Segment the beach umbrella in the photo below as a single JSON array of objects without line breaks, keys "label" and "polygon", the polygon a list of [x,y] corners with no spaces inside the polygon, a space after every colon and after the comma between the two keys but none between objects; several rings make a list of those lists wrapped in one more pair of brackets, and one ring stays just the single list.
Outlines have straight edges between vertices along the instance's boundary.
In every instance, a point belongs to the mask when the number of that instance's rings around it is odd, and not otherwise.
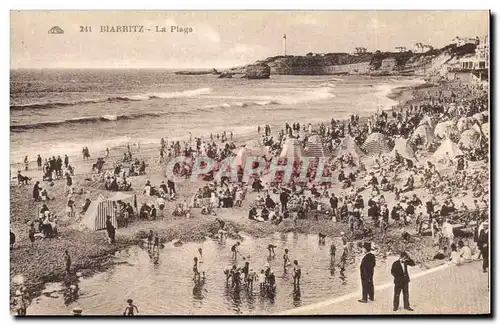
[{"label": "beach umbrella", "polygon": [[388,140],[386,136],[380,133],[376,132],[371,134],[370,134],[365,141],[362,147],[368,155],[377,155],[377,154],[390,152],[391,150],[388,144]]},{"label": "beach umbrella", "polygon": [[451,135],[455,133],[458,133],[458,129],[456,127],[454,122],[450,120],[451,121],[447,121],[443,122],[437,124],[434,130],[434,135],[440,138],[447,138]]},{"label": "beach umbrella", "polygon": [[395,141],[394,147],[390,155],[394,157],[396,156],[396,150],[403,158],[411,160],[416,159],[416,156],[413,149],[410,144],[409,141],[403,138],[396,138]]},{"label": "beach umbrella", "polygon": [[472,116],[473,118],[477,120],[480,124],[488,122],[488,111],[482,111],[484,112],[477,113]]},{"label": "beach umbrella", "polygon": [[428,143],[433,141],[434,137],[431,127],[427,124],[423,124],[419,126],[418,126],[413,133],[410,138],[411,140],[415,140],[419,137],[421,138],[424,144]]},{"label": "beach umbrella", "polygon": [[478,147],[480,139],[480,133],[474,129],[470,129],[465,131],[461,134],[459,143],[463,145],[464,147],[469,148],[473,148]]},{"label": "beach umbrella", "polygon": [[481,125],[481,130],[482,130],[484,135],[489,138],[490,136],[490,132],[489,123],[485,123]]},{"label": "beach umbrella", "polygon": [[308,157],[312,157],[321,158],[325,157],[325,152],[321,139],[318,135],[313,135],[308,138],[307,144],[307,148],[306,152]]},{"label": "beach umbrella", "polygon": [[456,144],[449,139],[445,139],[441,144],[438,149],[434,152],[433,157],[434,159],[439,161],[440,160],[447,158],[451,159],[461,155],[463,155],[463,153]]}]

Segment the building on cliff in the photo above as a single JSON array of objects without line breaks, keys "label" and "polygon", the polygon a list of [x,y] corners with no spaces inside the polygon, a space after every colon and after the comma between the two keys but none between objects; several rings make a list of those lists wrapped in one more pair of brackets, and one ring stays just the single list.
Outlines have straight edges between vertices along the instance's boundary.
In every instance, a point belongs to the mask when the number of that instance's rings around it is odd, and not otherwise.
[{"label": "building on cliff", "polygon": [[402,46],[397,46],[399,47],[395,47],[396,51],[400,53],[402,53],[406,52],[406,47]]},{"label": "building on cliff", "polygon": [[416,53],[425,53],[434,49],[433,46],[424,44],[422,43],[417,43],[414,45],[413,52]]},{"label": "building on cliff", "polygon": [[456,36],[452,41],[452,43],[459,47],[463,46],[467,44],[477,44],[478,39],[477,38],[461,37]]},{"label": "building on cliff", "polygon": [[363,47],[356,47],[354,53],[354,54],[358,55],[367,53],[367,49]]}]

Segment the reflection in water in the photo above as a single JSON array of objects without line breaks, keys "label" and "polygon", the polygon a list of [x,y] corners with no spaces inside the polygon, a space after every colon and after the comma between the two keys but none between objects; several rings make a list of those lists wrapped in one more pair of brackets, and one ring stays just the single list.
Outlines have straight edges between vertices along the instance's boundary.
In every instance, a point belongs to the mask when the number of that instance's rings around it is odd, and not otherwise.
[{"label": "reflection in water", "polygon": [[[232,280],[224,270],[230,270],[233,265],[229,248],[237,242],[229,237],[222,242],[209,240],[202,243],[187,243],[178,247],[167,243],[163,249],[150,250],[133,247],[122,252],[118,256],[123,262],[106,272],[81,280],[78,301],[65,306],[62,294],[54,299],[42,297],[37,303],[30,306],[29,314],[65,314],[75,307],[80,307],[92,314],[120,314],[123,308],[121,301],[127,297],[133,297],[141,306],[141,314],[147,315],[170,314],[271,314],[286,310],[298,305],[307,305],[334,296],[338,296],[356,291],[357,287],[358,263],[352,264],[352,256],[332,262],[329,250],[318,244],[318,235],[307,235],[290,232],[262,238],[243,237],[241,241],[241,250],[243,255],[252,257],[244,260],[239,256],[236,268],[243,269],[245,262],[249,262],[249,267],[259,274],[268,263],[276,273],[275,291],[259,290],[260,282],[256,279],[253,290],[249,289],[242,278],[239,284],[239,290],[231,290]],[[299,291],[293,289],[292,269],[283,269],[285,249],[289,249],[287,256],[292,261],[296,259],[302,262],[302,270],[305,276]],[[201,283],[194,283],[191,271],[193,259],[186,256],[199,256],[198,248],[202,248],[203,263],[198,264],[206,274],[206,280]],[[392,280],[390,273],[390,263],[384,263],[381,257],[377,262],[376,281],[380,283]],[[277,246],[275,251],[277,258],[269,260],[268,246],[271,242]],[[333,276],[328,279],[328,273]]]},{"label": "reflection in water", "polygon": [[294,307],[300,307],[302,305],[301,300],[301,293],[300,286],[298,286],[294,289],[293,294],[293,303]]}]

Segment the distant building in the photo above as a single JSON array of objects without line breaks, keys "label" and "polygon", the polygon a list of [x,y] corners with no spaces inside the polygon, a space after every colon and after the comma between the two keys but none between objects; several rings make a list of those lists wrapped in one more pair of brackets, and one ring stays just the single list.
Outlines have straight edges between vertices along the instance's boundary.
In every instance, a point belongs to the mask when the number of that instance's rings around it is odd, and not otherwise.
[{"label": "distant building", "polygon": [[363,47],[356,47],[355,50],[354,54],[363,54],[367,53],[367,49]]},{"label": "distant building", "polygon": [[462,37],[464,38],[456,36],[452,41],[458,48],[467,44],[477,44],[478,39],[476,38]]},{"label": "distant building", "polygon": [[414,46],[413,52],[416,53],[425,53],[434,49],[431,45],[427,45],[422,43],[416,43]]},{"label": "distant building", "polygon": [[461,58],[460,63],[460,69],[465,70],[481,70],[488,69],[489,65],[489,35],[480,37],[476,37],[474,40],[475,44],[477,44],[475,51],[475,54],[468,55]]},{"label": "distant building", "polygon": [[406,52],[406,47],[400,46],[396,47],[395,46],[396,51],[400,53]]}]

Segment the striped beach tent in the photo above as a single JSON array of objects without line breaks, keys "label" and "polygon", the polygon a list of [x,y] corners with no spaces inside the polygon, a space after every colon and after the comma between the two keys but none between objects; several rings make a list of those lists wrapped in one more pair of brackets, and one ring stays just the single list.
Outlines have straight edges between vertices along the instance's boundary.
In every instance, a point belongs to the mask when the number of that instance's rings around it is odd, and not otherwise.
[{"label": "striped beach tent", "polygon": [[115,228],[118,228],[115,213],[113,207],[113,201],[106,199],[101,193],[96,200],[92,201],[84,217],[83,218],[82,222],[88,229],[93,230],[101,230],[106,228],[106,217],[111,215],[111,221]]},{"label": "striped beach tent", "polygon": [[307,148],[306,152],[308,157],[312,157],[321,158],[325,157],[325,152],[321,139],[318,135],[311,135],[307,140]]},{"label": "striped beach tent", "polygon": [[362,147],[368,155],[377,155],[377,154],[390,152],[391,150],[389,146],[387,137],[381,133],[375,132],[369,135],[365,141]]}]

